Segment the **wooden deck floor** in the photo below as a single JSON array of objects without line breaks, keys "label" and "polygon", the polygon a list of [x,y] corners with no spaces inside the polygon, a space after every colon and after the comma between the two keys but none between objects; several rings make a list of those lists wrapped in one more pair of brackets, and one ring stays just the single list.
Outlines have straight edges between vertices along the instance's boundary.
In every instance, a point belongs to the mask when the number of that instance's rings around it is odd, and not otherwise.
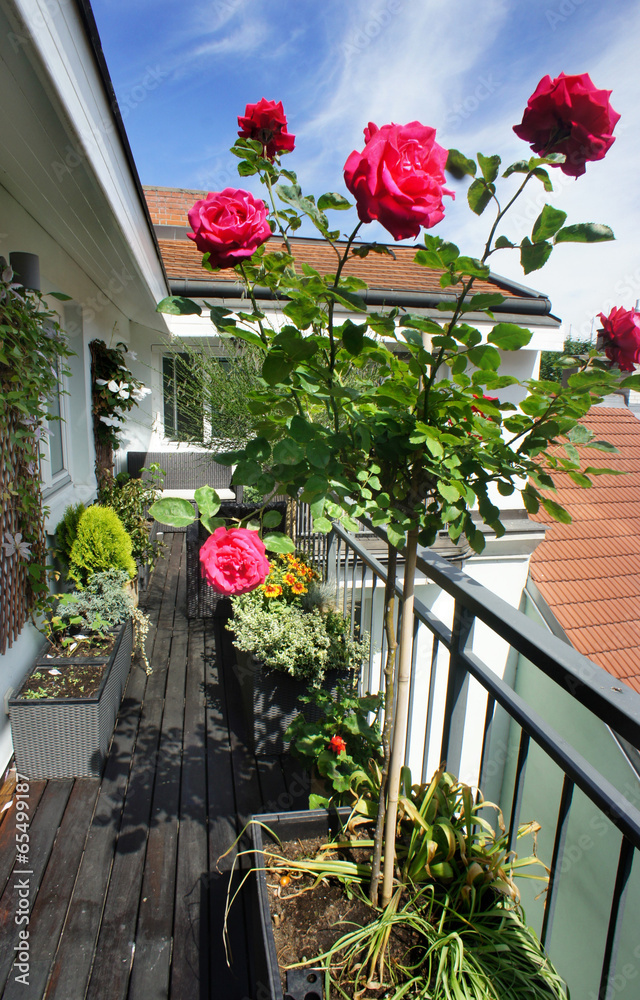
[{"label": "wooden deck floor", "polygon": [[[223,957],[222,922],[232,856],[215,866],[251,813],[306,807],[306,776],[293,759],[256,759],[247,751],[228,633],[212,622],[186,620],[185,534],[166,535],[167,556],[156,568],[144,605],[154,623],[148,644],[153,671],[149,678],[140,666],[132,667],[102,779],[32,781],[29,790],[29,869],[17,862],[15,807],[6,810],[0,831],[0,994],[3,1000],[20,997],[30,1000],[237,1000],[259,996],[260,986],[253,981],[248,897],[232,910],[231,927],[234,961],[230,971]],[[29,964],[28,985],[20,981],[16,955],[20,927],[15,922],[21,893],[29,898]]]}]

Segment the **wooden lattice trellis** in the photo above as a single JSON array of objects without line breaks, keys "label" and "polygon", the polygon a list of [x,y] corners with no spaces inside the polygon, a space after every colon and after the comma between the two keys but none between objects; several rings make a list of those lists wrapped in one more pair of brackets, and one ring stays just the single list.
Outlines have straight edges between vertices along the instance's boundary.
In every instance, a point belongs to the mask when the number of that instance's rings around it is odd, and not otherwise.
[{"label": "wooden lattice trellis", "polygon": [[[16,440],[16,431],[20,424],[18,413],[10,408],[4,408],[0,413],[0,489],[2,500],[0,516],[0,654],[4,654],[17,637],[28,618],[36,599],[31,583],[29,565],[44,565],[46,551],[40,482],[39,477],[28,464],[33,461],[32,440],[28,450]],[[32,545],[29,561],[16,552],[7,556],[3,542],[19,533]],[[18,499],[18,485],[23,493],[30,493],[32,502],[29,516],[22,513]]]}]

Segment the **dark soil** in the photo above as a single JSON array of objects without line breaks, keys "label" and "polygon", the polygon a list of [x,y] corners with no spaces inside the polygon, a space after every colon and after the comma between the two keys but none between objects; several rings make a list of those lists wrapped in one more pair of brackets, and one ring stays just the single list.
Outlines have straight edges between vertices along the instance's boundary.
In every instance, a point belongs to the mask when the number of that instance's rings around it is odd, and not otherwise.
[{"label": "dark soil", "polygon": [[31,674],[20,693],[20,697],[28,699],[75,698],[90,697],[98,691],[107,663],[87,664],[74,663],[66,665],[54,666],[39,666]]},{"label": "dark soil", "polygon": [[108,658],[113,648],[116,638],[110,634],[103,637],[95,636],[84,638],[71,637],[71,641],[64,645],[60,643],[56,644],[51,643],[45,657],[72,659],[81,658]]},{"label": "dark soil", "polygon": [[[283,994],[286,994],[287,966],[311,959],[325,952],[343,936],[354,929],[354,925],[365,926],[375,917],[375,911],[365,902],[354,895],[349,900],[342,885],[336,881],[325,880],[313,887],[314,878],[292,872],[290,881],[284,887],[281,883],[282,871],[276,874],[267,873],[273,932],[280,968]],[[284,843],[278,852],[290,859],[313,858],[327,839],[310,839]],[[370,849],[333,852],[323,852],[323,856],[344,857],[356,862],[369,861]],[[408,942],[391,940],[391,953],[405,954]],[[330,1000],[337,1000],[339,994],[332,990]],[[366,895],[368,887],[364,884],[363,889]]]}]

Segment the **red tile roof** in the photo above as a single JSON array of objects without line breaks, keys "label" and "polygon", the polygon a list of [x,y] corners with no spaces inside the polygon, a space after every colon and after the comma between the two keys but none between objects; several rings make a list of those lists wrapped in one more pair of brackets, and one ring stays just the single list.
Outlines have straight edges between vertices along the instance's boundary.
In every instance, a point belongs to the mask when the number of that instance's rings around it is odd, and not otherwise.
[{"label": "red tile roof", "polygon": [[[384,290],[443,292],[439,283],[440,272],[414,264],[415,247],[391,245],[396,258],[372,253],[364,259],[351,257],[344,272],[354,274],[366,281],[369,287]],[[222,270],[213,276],[202,268],[201,255],[192,240],[167,238],[160,232],[158,240],[168,279],[237,282],[237,277],[232,270]],[[204,191],[143,187],[152,221],[157,226],[172,226],[185,231],[189,230],[187,214],[195,201],[206,196]],[[307,263],[323,273],[330,273],[337,263],[334,252],[326,241],[294,237],[295,257],[301,263]],[[496,291],[496,285],[505,298],[527,297],[524,292],[503,285],[497,277],[487,281],[476,280],[473,291]],[[275,238],[270,243],[274,250],[284,249],[281,239]]]},{"label": "red tile roof", "polygon": [[555,523],[542,511],[534,519],[550,524],[546,537],[533,554],[530,566],[532,578],[574,647],[640,693],[640,421],[628,409],[596,407],[582,421],[598,438],[609,442],[619,448],[619,455],[579,448],[584,464],[623,470],[629,474],[622,476],[593,476],[593,487],[581,489],[563,473],[553,474],[558,491],[551,496],[569,511],[573,519],[570,525]]}]

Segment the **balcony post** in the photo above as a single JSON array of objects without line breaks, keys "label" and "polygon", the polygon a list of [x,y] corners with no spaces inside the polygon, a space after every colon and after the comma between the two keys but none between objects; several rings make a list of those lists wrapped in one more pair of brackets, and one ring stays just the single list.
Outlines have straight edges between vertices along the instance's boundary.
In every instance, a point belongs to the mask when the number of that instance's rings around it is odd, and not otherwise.
[{"label": "balcony post", "polygon": [[445,706],[441,752],[441,761],[446,761],[447,770],[458,777],[460,769],[469,683],[469,676],[461,656],[471,635],[475,618],[474,614],[457,600],[455,604],[446,699]]}]

